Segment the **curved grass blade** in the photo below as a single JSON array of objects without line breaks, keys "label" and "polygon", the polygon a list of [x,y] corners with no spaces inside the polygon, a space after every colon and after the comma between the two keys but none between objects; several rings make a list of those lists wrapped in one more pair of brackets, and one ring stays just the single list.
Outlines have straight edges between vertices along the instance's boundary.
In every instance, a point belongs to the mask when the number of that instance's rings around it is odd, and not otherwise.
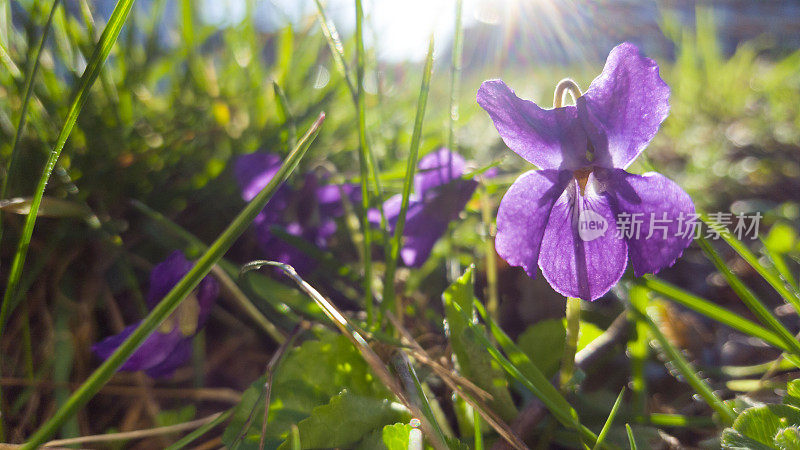
[{"label": "curved grass blade", "polygon": [[235,241],[246,229],[268,202],[274,193],[295,169],[318,133],[325,116],[323,112],[299,142],[297,147],[289,154],[279,170],[268,184],[243,209],[239,214],[209,247],[190,270],[144,319],[136,329],[103,364],[92,373],[89,377],[73,394],[62,407],[57,410],[53,417],[34,433],[28,442],[23,445],[23,449],[32,449],[41,444],[59,429],[62,424],[95,395],[98,391],[156,328],[167,318],[211,270]]},{"label": "curved grass blade", "polygon": [[78,88],[73,98],[65,123],[61,129],[56,144],[51,151],[31,202],[30,210],[26,218],[10,270],[5,292],[0,310],[0,336],[9,312],[9,301],[15,297],[36,220],[46,185],[82,108],[88,97],[89,92],[112,48],[125,22],[133,4],[133,0],[119,0],[111,16],[79,82]]},{"label": "curved grass blade", "polygon": [[394,232],[387,250],[386,261],[386,266],[382,307],[390,310],[395,309],[398,317],[402,322],[402,306],[395,308],[396,299],[394,278],[399,257],[402,238],[405,225],[411,191],[417,164],[423,123],[433,68],[433,59],[434,41],[432,35],[429,42],[428,51],[423,71],[423,77],[417,104],[415,121],[405,175],[403,184],[401,205]]},{"label": "curved grass blade", "polygon": [[745,304],[756,316],[760,321],[771,329],[774,333],[778,335],[788,348],[787,350],[795,355],[800,356],[800,343],[795,337],[778,319],[732,271],[725,263],[710,243],[706,240],[701,238],[697,242],[731,287]]},{"label": "curved grass blade", "polygon": [[636,281],[639,286],[643,286],[651,291],[662,295],[692,310],[741,332],[760,339],[772,345],[787,351],[791,348],[786,343],[778,334],[727,309],[686,291],[676,286],[650,275],[646,275]]}]

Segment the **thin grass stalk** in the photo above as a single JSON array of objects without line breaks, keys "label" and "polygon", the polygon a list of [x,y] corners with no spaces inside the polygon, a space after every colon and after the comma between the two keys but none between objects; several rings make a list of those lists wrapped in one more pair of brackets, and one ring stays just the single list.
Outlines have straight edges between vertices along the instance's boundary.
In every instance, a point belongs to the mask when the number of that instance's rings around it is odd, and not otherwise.
[{"label": "thin grass stalk", "polygon": [[297,142],[297,131],[296,120],[292,112],[285,94],[279,84],[275,81],[273,81],[273,88],[279,112],[283,118],[284,122],[288,129],[288,147],[291,149],[295,147]]},{"label": "thin grass stalk", "polygon": [[104,363],[100,365],[72,395],[63,406],[56,411],[53,417],[34,433],[23,448],[31,449],[41,444],[56,432],[65,421],[76,413],[78,409],[91,399],[102,386],[106,384],[116,371],[160,324],[177,308],[181,301],[187,297],[250,224],[265,206],[274,193],[295,169],[317,135],[325,116],[323,112],[299,142],[297,147],[290,153],[276,174],[254,199],[250,201],[240,213],[199,259],[191,269],[143,320],[133,332]]},{"label": "thin grass stalk", "polygon": [[472,407],[473,413],[473,418],[474,440],[474,450],[483,450],[483,437],[481,427],[481,418],[480,411]]},{"label": "thin grass stalk", "polygon": [[626,425],[625,424],[628,439],[630,448],[632,450],[637,450],[637,446],[635,438],[632,430],[629,424],[627,422]]},{"label": "thin grass stalk", "polygon": [[403,305],[396,301],[395,285],[394,280],[399,257],[401,245],[411,193],[417,164],[423,124],[433,67],[433,59],[434,41],[432,35],[429,42],[428,51],[423,71],[423,76],[416,109],[416,115],[402,191],[402,197],[400,211],[395,226],[394,234],[391,239],[387,254],[382,307],[385,311],[395,309],[398,319],[402,322],[403,313]]},{"label": "thin grass stalk", "polygon": [[562,392],[568,391],[574,374],[575,364],[575,358],[580,330],[581,299],[569,297],[566,300],[566,338],[559,379]]},{"label": "thin grass stalk", "polygon": [[369,164],[370,160],[367,140],[365,94],[363,85],[365,70],[365,53],[363,37],[363,10],[361,0],[355,0],[356,20],[356,99],[357,121],[359,144],[359,164],[361,180],[361,205],[362,209],[360,218],[363,236],[362,262],[364,273],[364,278],[362,284],[364,297],[363,301],[367,316],[367,323],[371,327],[374,321],[372,283],[372,257],[371,253],[372,239],[368,215],[368,211],[370,204],[370,194],[368,185],[369,175]]},{"label": "thin grass stalk", "polygon": [[331,22],[329,22],[327,18],[320,0],[315,0],[321,28],[324,36],[329,46],[335,65],[344,78],[351,95],[355,100],[356,94],[356,87],[352,80],[352,76],[345,62],[343,46],[340,39],[338,32]]},{"label": "thin grass stalk", "polygon": [[[628,342],[627,347],[631,362],[631,386],[633,398],[633,409],[636,414],[643,416],[647,413],[647,378],[645,372],[645,368],[650,354],[649,335],[647,324],[643,322],[635,315],[631,312],[628,312],[628,319],[634,326],[636,336],[634,340]],[[630,290],[630,300],[634,308],[644,310],[648,304],[647,290],[640,286],[632,286]]]},{"label": "thin grass stalk", "polygon": [[[460,84],[463,44],[462,14],[463,8],[463,0],[456,0],[454,14],[454,32],[452,48],[450,87],[449,98],[448,130],[447,141],[447,148],[452,152],[458,152],[456,125],[459,114],[458,96]],[[448,233],[449,243],[451,249],[450,254],[447,259],[447,266],[448,281],[453,283],[460,275],[461,271],[460,264],[452,248],[454,243],[453,236],[454,229],[451,226]],[[448,159],[448,173],[452,178],[452,158]]]},{"label": "thin grass stalk", "polygon": [[492,206],[488,190],[483,182],[482,182],[479,188],[479,192],[481,211],[481,218],[483,223],[485,243],[485,264],[487,287],[487,303],[486,307],[490,316],[496,321],[498,319],[499,301],[498,276],[497,261],[495,256],[494,239],[493,240],[494,233],[492,219]]}]

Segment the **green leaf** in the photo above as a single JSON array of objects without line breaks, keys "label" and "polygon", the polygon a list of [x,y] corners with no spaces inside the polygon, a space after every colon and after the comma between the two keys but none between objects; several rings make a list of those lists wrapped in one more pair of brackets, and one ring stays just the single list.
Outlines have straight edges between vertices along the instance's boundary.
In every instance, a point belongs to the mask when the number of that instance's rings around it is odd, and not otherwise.
[{"label": "green leaf", "polygon": [[[765,445],[769,448],[775,448],[775,438],[780,430],[790,427],[800,425],[800,409],[787,405],[772,404],[749,408],[742,412],[735,421],[732,428],[740,435]],[[723,434],[723,447],[730,448],[739,445],[741,441],[734,433]],[[788,438],[788,434],[781,439]]]},{"label": "green leaf", "polygon": [[[353,394],[346,390],[332,398],[328,404],[315,408],[309,417],[299,422],[301,448],[305,449],[339,447],[348,447],[357,442],[371,432],[387,424],[410,419],[407,409],[403,406],[385,399],[370,398]],[[291,446],[288,441],[283,443],[278,449],[285,450]]]},{"label": "green leaf", "polygon": [[800,450],[800,429],[796,426],[792,426],[786,428],[780,429],[777,433],[774,439],[774,443],[782,450]]},{"label": "green leaf", "polygon": [[[316,408],[328,403],[344,389],[354,396],[383,400],[391,397],[387,389],[376,380],[367,364],[358,351],[345,336],[324,330],[316,340],[309,340],[288,352],[275,374],[272,388],[269,418],[265,441],[275,448],[287,438],[291,426],[309,417]],[[233,418],[223,434],[223,443],[232,448],[242,433],[244,437],[241,443],[244,448],[258,448],[264,413],[264,377],[251,384],[245,392],[240,403],[235,408]],[[306,446],[306,441],[301,430],[301,443]]]},{"label": "green leaf", "polygon": [[470,268],[444,292],[443,297],[450,342],[463,375],[491,394],[493,398],[488,402],[489,406],[505,420],[510,420],[517,414],[508,389],[508,383],[502,371],[493,363],[493,359],[482,343],[474,337],[476,332],[472,328],[481,328],[477,333],[486,334],[482,326],[467,321],[465,312],[471,312],[473,303],[475,299],[472,274],[474,270]]},{"label": "green leaf", "polygon": [[721,446],[726,449],[745,450],[775,450],[772,446],[764,444],[751,438],[742,435],[732,428],[728,428],[723,431],[721,438]]},{"label": "green leaf", "polygon": [[787,391],[786,395],[783,400],[783,403],[795,407],[800,408],[800,379],[795,379],[787,383]]},{"label": "green leaf", "polygon": [[385,426],[382,432],[382,440],[387,449],[388,450],[407,450],[409,447],[409,437],[413,427],[406,423],[397,423],[397,424]]},{"label": "green leaf", "polygon": [[[518,346],[542,372],[549,378],[555,375],[558,370],[562,354],[564,350],[566,333],[563,319],[548,319],[540,321],[526,329],[518,338]],[[509,353],[509,359],[516,365],[520,365],[519,357],[513,353]]]},{"label": "green leaf", "polygon": [[413,429],[408,423],[397,423],[384,426],[382,430],[375,430],[362,439],[355,450],[408,450],[410,435]]}]

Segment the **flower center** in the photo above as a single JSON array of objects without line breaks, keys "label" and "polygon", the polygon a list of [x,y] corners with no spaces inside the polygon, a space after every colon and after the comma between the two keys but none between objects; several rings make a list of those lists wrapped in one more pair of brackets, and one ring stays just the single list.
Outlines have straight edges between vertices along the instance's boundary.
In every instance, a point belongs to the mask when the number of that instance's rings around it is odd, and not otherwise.
[{"label": "flower center", "polygon": [[580,193],[583,197],[589,176],[592,173],[593,169],[592,167],[586,167],[573,171],[573,175],[579,186],[580,190]]}]

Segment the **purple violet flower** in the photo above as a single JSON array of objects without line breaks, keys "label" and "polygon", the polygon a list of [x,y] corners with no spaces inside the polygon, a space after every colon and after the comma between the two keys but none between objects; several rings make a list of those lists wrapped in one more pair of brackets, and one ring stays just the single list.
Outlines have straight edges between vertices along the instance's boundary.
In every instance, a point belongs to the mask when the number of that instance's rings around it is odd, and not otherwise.
[{"label": "purple violet flower", "polygon": [[[184,300],[177,309],[156,331],[152,333],[118,370],[125,371],[136,371],[143,370],[153,378],[169,377],[178,368],[185,364],[190,359],[192,347],[191,343],[194,336],[205,324],[218,295],[218,284],[213,278],[205,277],[190,297]],[[150,276],[150,287],[146,301],[149,309],[153,309],[193,266],[180,251],[175,251],[164,261],[153,267]],[[125,327],[119,334],[107,338],[93,345],[92,350],[99,358],[106,359],[130,336],[141,322]]]},{"label": "purple violet flower", "polygon": [[[419,162],[414,181],[414,191],[411,195],[403,234],[404,240],[400,253],[403,263],[410,267],[420,267],[428,258],[435,243],[447,230],[449,223],[457,218],[472,196],[478,184],[476,180],[462,179],[466,165],[463,157],[444,148],[423,157]],[[383,202],[383,209],[389,228],[393,233],[400,211],[402,196],[398,194]],[[379,226],[381,218],[379,210],[369,210],[369,220],[373,226]]]},{"label": "purple violet flower", "polygon": [[[635,45],[624,43],[611,50],[602,72],[582,95],[574,93],[577,105],[544,109],[529,101],[521,99],[500,80],[485,81],[478,90],[477,101],[488,113],[505,144],[540,170],[526,172],[517,179],[502,199],[497,216],[496,250],[509,264],[522,267],[530,277],[535,277],[537,263],[546,279],[555,290],[566,296],[594,300],[608,292],[620,279],[630,258],[635,276],[656,272],[674,263],[691,241],[691,236],[678,232],[683,220],[695,211],[690,198],[678,185],[658,173],[632,174],[625,171],[653,138],[669,111],[669,88],[659,75],[657,63],[641,54]],[[641,233],[619,233],[611,228],[625,217],[641,220]]]},{"label": "purple violet flower", "polygon": [[[360,203],[360,191],[357,186],[351,184],[335,185],[320,185],[321,179],[311,172],[305,176],[303,184],[299,190],[294,190],[288,185],[281,186],[270,201],[253,222],[259,244],[265,258],[292,265],[300,274],[310,272],[316,266],[315,261],[299,249],[274,234],[270,228],[280,225],[289,234],[303,239],[319,248],[327,248],[329,241],[337,229],[335,219],[344,215],[343,195],[355,204]],[[277,172],[281,164],[281,158],[275,154],[264,152],[257,152],[239,157],[235,164],[235,175],[239,182],[244,200],[249,201],[263,189]]]}]

